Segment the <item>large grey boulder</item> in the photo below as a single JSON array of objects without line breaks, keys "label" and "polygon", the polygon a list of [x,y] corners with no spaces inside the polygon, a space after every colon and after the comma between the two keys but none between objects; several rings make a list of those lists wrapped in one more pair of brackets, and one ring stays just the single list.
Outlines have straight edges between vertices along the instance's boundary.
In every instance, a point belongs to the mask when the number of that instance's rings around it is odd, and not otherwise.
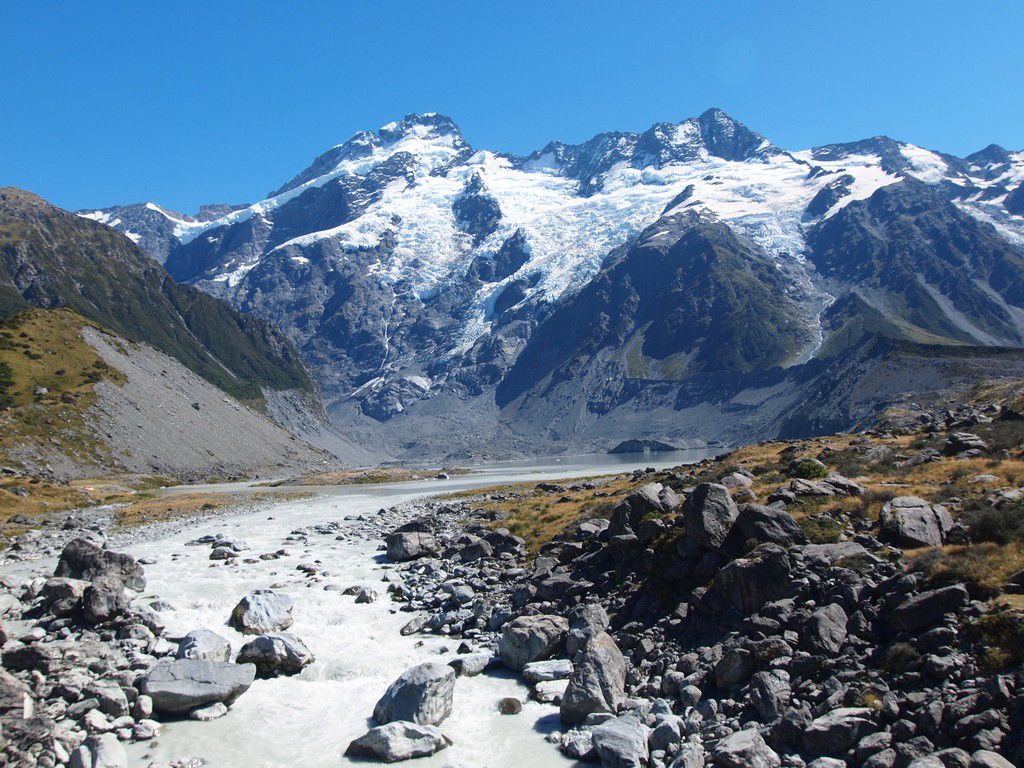
[{"label": "large grey boulder", "polygon": [[974,752],[971,756],[970,768],[1012,768],[1013,764],[1004,757],[995,752],[988,750],[981,749]]},{"label": "large grey boulder", "polygon": [[103,576],[112,576],[121,582],[123,586],[134,591],[142,591],[145,587],[145,580],[142,566],[130,555],[102,549],[86,539],[78,538],[69,542],[63,549],[54,573],[54,576],[93,581]]},{"label": "large grey boulder", "polygon": [[164,659],[152,667],[140,681],[139,688],[141,693],[150,697],[156,711],[172,714],[180,714],[216,701],[230,705],[251,686],[255,678],[256,668],[253,664],[237,664],[186,659]]},{"label": "large grey boulder", "polygon": [[128,764],[126,752],[116,736],[112,733],[103,733],[88,736],[83,743],[72,752],[69,764],[71,768],[126,768]]},{"label": "large grey boulder", "polygon": [[607,721],[593,728],[591,735],[593,749],[604,768],[644,768],[649,763],[649,750],[648,741],[651,731],[636,715],[628,714]]},{"label": "large grey boulder", "polygon": [[408,669],[390,686],[374,708],[373,718],[380,725],[396,721],[406,721],[422,725],[438,725],[451,714],[456,673],[449,665],[427,662]]},{"label": "large grey boulder", "polygon": [[531,684],[544,681],[569,679],[572,675],[574,670],[573,662],[567,659],[551,659],[527,663],[523,668],[522,675],[524,681]]},{"label": "large grey boulder", "polygon": [[292,612],[294,604],[292,598],[287,595],[274,592],[270,590],[256,590],[240,600],[233,610],[228,624],[244,634],[262,634],[282,631],[293,624]]},{"label": "large grey boulder", "polygon": [[733,733],[717,742],[713,751],[714,764],[723,768],[779,768],[781,760],[778,754],[769,747],[756,729],[748,728]]},{"label": "large grey boulder", "polygon": [[230,661],[231,651],[230,643],[223,637],[209,630],[201,629],[191,631],[180,640],[175,658],[225,662]]},{"label": "large grey boulder", "polygon": [[717,550],[723,545],[739,513],[738,509],[727,488],[721,484],[700,483],[686,499],[681,508],[687,537],[697,544],[708,549]]},{"label": "large grey boulder", "polygon": [[912,548],[941,546],[944,542],[946,535],[953,525],[953,520],[949,512],[941,505],[933,505],[918,497],[912,496],[905,496],[892,499],[883,505],[880,515],[880,538],[884,541],[900,547]]},{"label": "large grey boulder", "polygon": [[314,656],[300,639],[290,634],[279,633],[275,634],[260,635],[244,645],[240,650],[236,659],[237,663],[253,663],[256,667],[258,677],[265,678],[298,674],[302,669],[314,661]]},{"label": "large grey boulder", "polygon": [[113,575],[102,575],[93,580],[89,586],[85,588],[82,598],[82,617],[88,623],[94,625],[109,621],[123,614],[130,604],[130,600],[120,579]]},{"label": "large grey boulder", "polygon": [[757,547],[746,557],[731,561],[718,570],[714,578],[712,588],[715,594],[743,615],[748,615],[757,611],[766,603],[786,596],[792,591],[791,566],[785,550],[777,544],[767,543]]},{"label": "large grey boulder", "polygon": [[346,756],[371,758],[390,763],[414,758],[432,755],[453,743],[436,726],[399,721],[395,721],[370,729],[367,733],[351,742],[345,752]]},{"label": "large grey boulder", "polygon": [[828,655],[837,653],[845,642],[847,635],[847,614],[841,606],[834,602],[812,612],[805,626],[802,639],[806,648],[811,652]]},{"label": "large grey boulder", "polygon": [[590,638],[573,663],[573,671],[560,705],[560,717],[565,724],[575,725],[584,722],[589,714],[598,712],[615,713],[624,699],[625,682],[628,671],[628,663],[611,636],[604,632]]},{"label": "large grey boulder", "polygon": [[439,550],[436,539],[432,533],[417,531],[397,531],[390,534],[385,538],[386,552],[389,559],[395,562],[402,562],[417,559],[423,557],[437,557]]},{"label": "large grey boulder", "polygon": [[568,617],[569,628],[566,640],[566,653],[571,659],[584,646],[589,638],[606,630],[610,624],[610,620],[605,610],[601,605],[594,603],[589,603],[573,608]]},{"label": "large grey boulder", "polygon": [[864,736],[876,730],[871,718],[874,712],[868,708],[847,707],[835,709],[813,720],[804,730],[803,743],[806,750],[811,756],[837,756],[843,754],[852,747]]},{"label": "large grey boulder", "polygon": [[764,722],[771,723],[778,719],[789,705],[792,694],[790,682],[790,675],[786,670],[773,670],[756,672],[751,678],[749,688],[749,697],[752,705]]},{"label": "large grey boulder", "polygon": [[930,628],[941,622],[945,614],[957,611],[967,605],[970,596],[963,585],[956,584],[950,586],[921,593],[909,598],[898,605],[890,614],[891,625],[898,630],[911,633]]},{"label": "large grey boulder", "polygon": [[752,540],[758,543],[772,542],[784,546],[807,543],[807,538],[803,530],[792,516],[783,509],[756,504],[746,504],[737,517],[735,524],[740,542]]},{"label": "large grey boulder", "polygon": [[503,665],[515,671],[520,671],[529,662],[550,658],[563,648],[568,629],[568,621],[563,617],[551,615],[520,616],[504,624],[498,648],[499,656]]}]

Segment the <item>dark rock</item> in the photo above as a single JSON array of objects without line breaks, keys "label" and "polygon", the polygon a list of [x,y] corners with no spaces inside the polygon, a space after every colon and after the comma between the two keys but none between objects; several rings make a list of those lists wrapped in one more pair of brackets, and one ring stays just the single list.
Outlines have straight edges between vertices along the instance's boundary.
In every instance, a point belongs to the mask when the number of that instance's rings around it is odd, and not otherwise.
[{"label": "dark rock", "polygon": [[237,664],[186,659],[170,660],[165,659],[159,662],[142,677],[139,687],[141,693],[151,697],[155,711],[171,714],[181,714],[214,702],[220,702],[228,706],[250,687],[255,678],[256,668],[251,664]]},{"label": "dark rock", "polygon": [[80,538],[70,541],[62,551],[54,575],[61,577],[92,581],[105,576],[113,577],[120,581],[124,587],[137,591],[145,589],[145,581],[143,569],[131,555],[105,550],[86,540]]},{"label": "dark rock", "polygon": [[623,700],[628,664],[615,642],[607,633],[601,632],[588,640],[573,662],[573,670],[560,707],[560,716],[563,722],[569,724],[581,724],[590,714],[598,712],[616,713]]},{"label": "dark rock", "polygon": [[236,660],[238,664],[251,663],[256,666],[257,676],[265,678],[298,674],[306,666],[314,661],[313,655],[301,640],[291,634],[275,634],[261,635],[248,642],[240,649]]}]

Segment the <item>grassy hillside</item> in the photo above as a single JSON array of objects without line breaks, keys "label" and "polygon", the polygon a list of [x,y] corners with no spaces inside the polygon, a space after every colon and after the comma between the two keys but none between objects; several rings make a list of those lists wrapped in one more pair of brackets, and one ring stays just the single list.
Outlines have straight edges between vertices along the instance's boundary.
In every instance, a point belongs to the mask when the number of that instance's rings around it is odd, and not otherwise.
[{"label": "grassy hillside", "polygon": [[8,316],[29,307],[66,307],[129,340],[144,342],[175,358],[195,372],[235,397],[249,401],[262,400],[261,387],[312,391],[314,387],[297,353],[283,336],[262,321],[241,314],[223,302],[190,287],[176,284],[169,274],[125,236],[111,228],[56,208],[34,195],[14,188],[0,189],[0,316]]}]

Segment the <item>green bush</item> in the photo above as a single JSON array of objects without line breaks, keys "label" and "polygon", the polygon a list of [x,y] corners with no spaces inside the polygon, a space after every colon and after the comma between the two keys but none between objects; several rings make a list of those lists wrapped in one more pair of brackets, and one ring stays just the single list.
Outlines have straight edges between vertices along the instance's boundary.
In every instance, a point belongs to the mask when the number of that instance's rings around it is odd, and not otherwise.
[{"label": "green bush", "polygon": [[891,645],[886,651],[881,664],[882,668],[892,673],[902,673],[907,671],[920,659],[921,655],[917,649],[909,643],[903,642],[898,642]]},{"label": "green bush", "polygon": [[1015,541],[1024,541],[1024,501],[1007,502],[998,508],[990,506],[983,500],[978,500],[977,504],[963,510],[960,519],[972,540],[978,542],[991,542],[1006,544]]},{"label": "green bush", "polygon": [[794,468],[792,474],[798,478],[811,480],[825,478],[828,474],[828,470],[816,462],[809,460],[801,460]]},{"label": "green bush", "polygon": [[975,641],[982,644],[981,662],[984,667],[990,671],[996,672],[1008,670],[1024,662],[1024,617],[1018,611],[1004,610],[983,616],[968,626],[969,633]]},{"label": "green bush", "polygon": [[843,531],[844,526],[833,518],[823,515],[815,515],[803,518],[798,521],[809,541],[815,544],[836,543]]}]

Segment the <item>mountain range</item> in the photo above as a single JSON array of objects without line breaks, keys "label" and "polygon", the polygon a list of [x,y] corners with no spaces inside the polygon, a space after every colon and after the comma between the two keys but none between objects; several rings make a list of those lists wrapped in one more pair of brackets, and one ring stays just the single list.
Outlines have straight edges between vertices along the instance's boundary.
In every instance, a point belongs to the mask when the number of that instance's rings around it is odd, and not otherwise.
[{"label": "mountain range", "polygon": [[1024,153],[992,145],[963,159],[884,137],[787,152],[721,111],[714,109],[678,123],[658,123],[642,133],[605,132],[579,145],[554,141],[524,157],[470,146],[451,118],[417,113],[328,149],[296,176],[254,204],[205,206],[192,216],[151,203],[81,211],[80,215],[122,231],[180,283],[187,283],[282,332],[310,370],[333,422],[351,437],[397,457],[481,458],[560,449],[603,449],[623,438],[649,437],[679,443],[727,442],[849,428],[906,392],[925,391],[973,376],[1015,370],[1024,335]]}]

